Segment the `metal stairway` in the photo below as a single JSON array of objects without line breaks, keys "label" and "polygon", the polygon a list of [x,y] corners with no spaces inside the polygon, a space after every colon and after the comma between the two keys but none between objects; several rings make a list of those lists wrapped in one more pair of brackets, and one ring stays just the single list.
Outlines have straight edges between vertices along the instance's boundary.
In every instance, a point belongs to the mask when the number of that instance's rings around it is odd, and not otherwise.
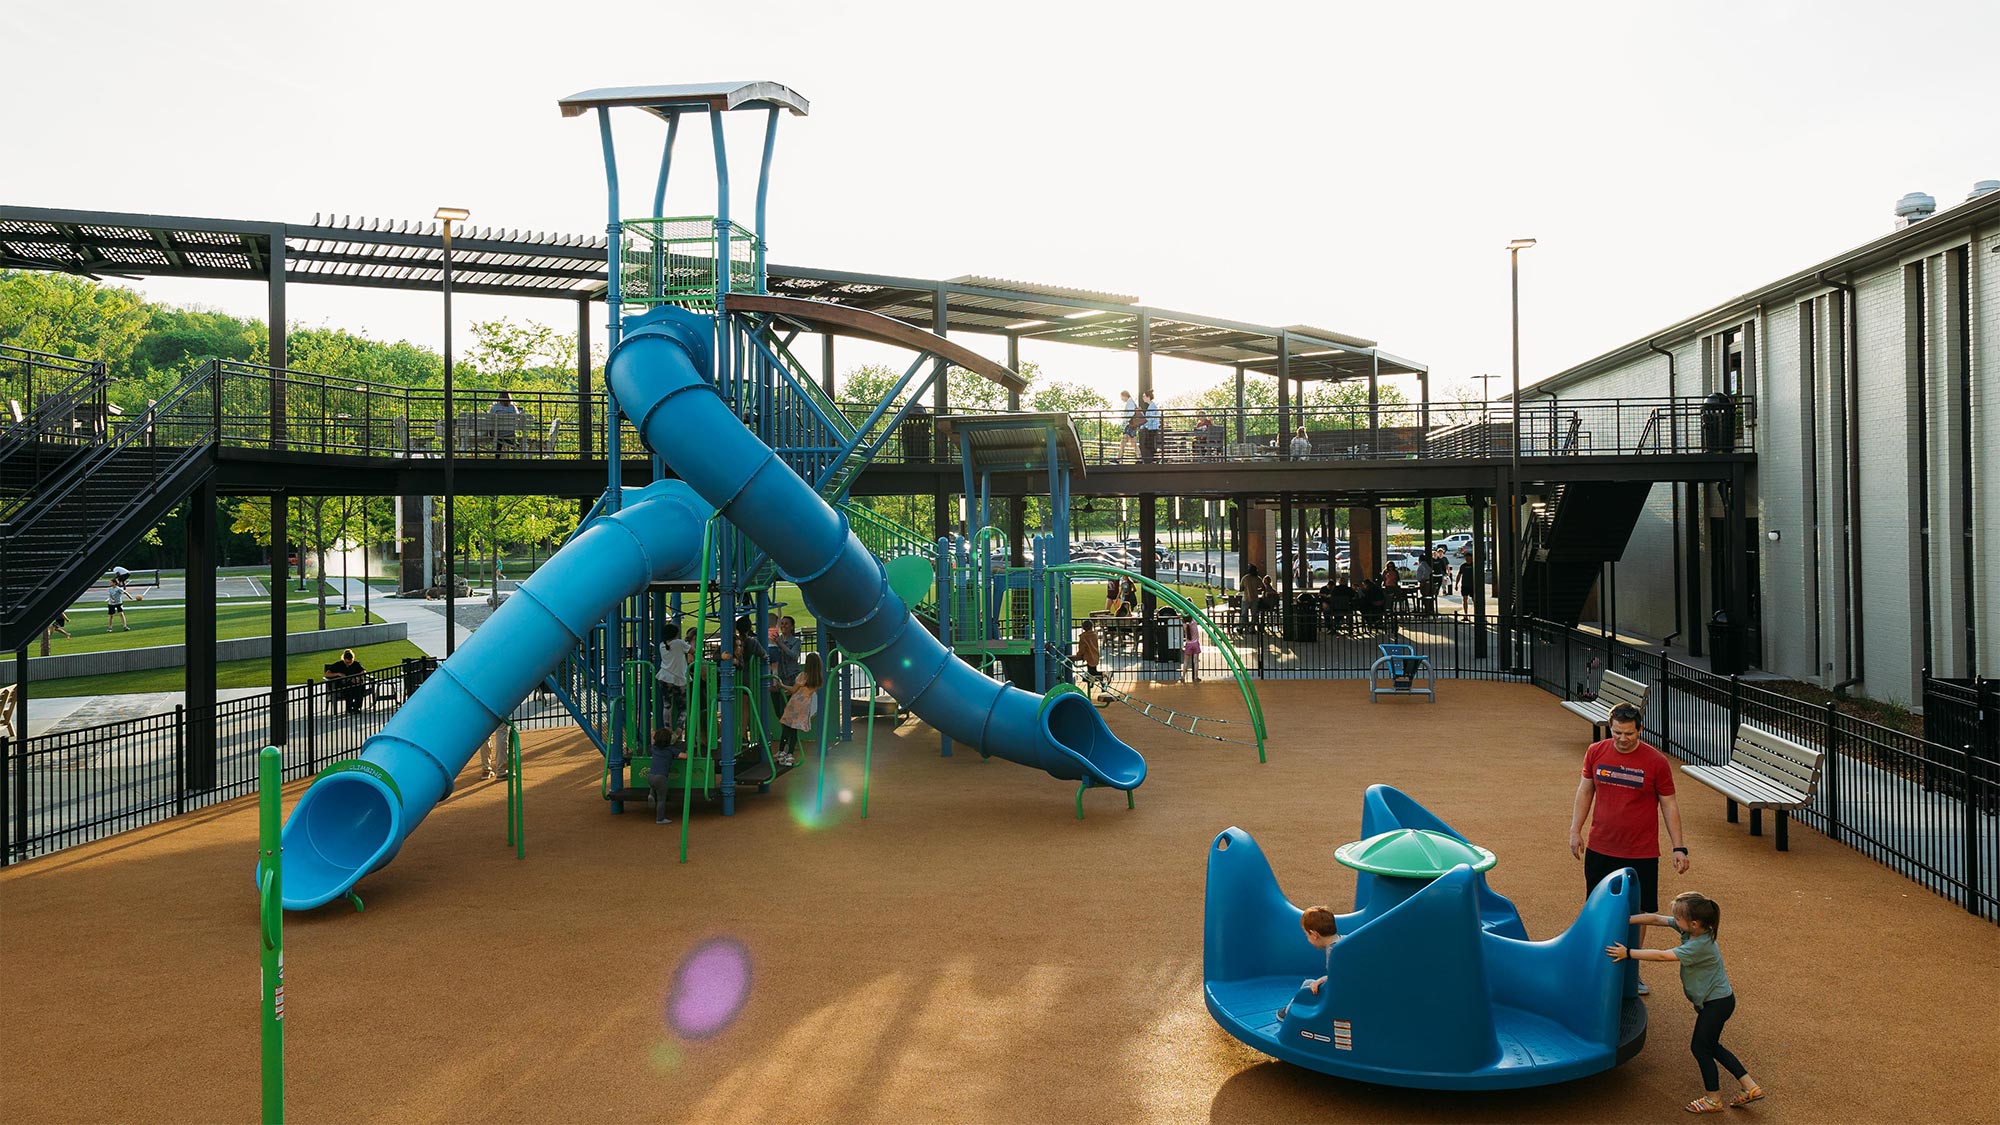
[{"label": "metal stairway", "polygon": [[1652,488],[1651,482],[1575,482],[1556,487],[1539,517],[1528,521],[1522,552],[1520,602],[1523,614],[1564,625],[1576,625],[1605,564],[1621,558]]},{"label": "metal stairway", "polygon": [[[60,468],[14,497],[0,522],[0,651],[23,648],[214,471],[213,449],[218,433],[213,360],[185,379],[142,415],[124,419],[67,458]],[[10,441],[6,453],[24,457]]]}]

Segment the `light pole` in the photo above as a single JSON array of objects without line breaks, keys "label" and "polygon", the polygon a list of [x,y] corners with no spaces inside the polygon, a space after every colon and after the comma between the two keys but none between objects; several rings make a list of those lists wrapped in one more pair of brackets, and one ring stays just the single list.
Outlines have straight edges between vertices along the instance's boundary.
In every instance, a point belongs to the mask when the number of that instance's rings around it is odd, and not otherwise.
[{"label": "light pole", "polygon": [[469,211],[463,208],[438,207],[434,217],[443,222],[442,259],[442,281],[444,320],[443,351],[443,410],[445,593],[446,654],[448,659],[455,651],[455,535],[454,510],[455,488],[454,454],[455,440],[455,415],[453,403],[453,367],[451,303],[452,291],[451,243],[453,223],[469,220]]},{"label": "light pole", "polygon": [[1520,609],[1519,578],[1523,568],[1517,554],[1520,549],[1518,522],[1520,501],[1521,387],[1520,373],[1519,282],[1518,264],[1520,251],[1537,244],[1534,238],[1517,238],[1509,242],[1512,301],[1512,415],[1510,426],[1510,471],[1506,525],[1509,546],[1510,572],[1507,578],[1509,592],[1507,620],[1504,626],[1508,639],[1505,647],[1511,671],[1520,672],[1522,662],[1517,657]]}]

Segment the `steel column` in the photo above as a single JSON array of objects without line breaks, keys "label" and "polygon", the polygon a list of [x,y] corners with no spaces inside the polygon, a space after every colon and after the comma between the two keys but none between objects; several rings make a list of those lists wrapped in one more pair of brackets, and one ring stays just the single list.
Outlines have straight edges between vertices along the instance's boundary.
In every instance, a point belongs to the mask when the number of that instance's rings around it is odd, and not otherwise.
[{"label": "steel column", "polygon": [[[949,409],[948,366],[942,358],[934,360],[933,379],[933,426],[941,421]],[[950,533],[952,525],[948,510],[946,490],[941,473],[934,487],[933,533],[935,538]],[[948,298],[944,288],[940,285],[933,293],[933,331],[942,338],[948,335]],[[942,456],[943,450],[934,435],[931,445],[934,456]]]},{"label": "steel column", "polygon": [[288,723],[286,645],[289,583],[288,552],[289,493],[281,491],[271,497],[270,619],[271,651],[269,668],[270,692],[268,715],[269,744],[285,746],[288,740]]},{"label": "steel column", "polygon": [[286,307],[287,247],[283,227],[272,234],[269,256],[269,279],[267,283],[267,339],[268,363],[273,368],[270,399],[270,446],[275,450],[285,449],[287,384],[284,371],[288,366],[288,323]]},{"label": "steel column", "polygon": [[217,655],[216,584],[217,511],[215,486],[211,481],[195,491],[183,502],[186,544],[186,564],[184,689],[188,720],[185,785],[189,790],[206,790],[215,787],[218,770],[216,731],[216,659]]},{"label": "steel column", "polygon": [[1488,539],[1484,498],[1482,493],[1475,491],[1468,494],[1473,537],[1472,548],[1472,579],[1470,592],[1461,587],[1461,598],[1470,597],[1474,621],[1474,655],[1477,660],[1489,656],[1485,630],[1487,622],[1485,591],[1485,575],[1488,561],[1486,546]]},{"label": "steel column", "polygon": [[586,297],[578,299],[577,358],[577,377],[579,448],[581,458],[588,459],[595,446],[593,420],[593,395],[591,389],[592,366],[591,361],[591,300]]}]

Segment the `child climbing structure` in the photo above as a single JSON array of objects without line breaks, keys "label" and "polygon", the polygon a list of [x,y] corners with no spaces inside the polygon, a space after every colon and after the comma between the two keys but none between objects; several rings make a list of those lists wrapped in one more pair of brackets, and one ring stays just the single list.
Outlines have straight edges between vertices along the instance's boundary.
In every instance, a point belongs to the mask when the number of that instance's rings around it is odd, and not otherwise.
[{"label": "child climbing structure", "polygon": [[[1145,760],[1114,735],[1088,700],[1071,691],[1039,695],[997,681],[957,658],[922,625],[839,507],[861,467],[885,445],[924,390],[952,364],[1019,391],[1018,374],[908,324],[863,311],[765,294],[765,207],[776,128],[781,114],[806,115],[806,100],[775,82],[595,89],[562,100],[564,115],[595,114],[602,143],[613,237],[608,247],[609,394],[671,479],[630,490],[621,481],[620,426],[608,426],[606,490],[589,522],[425,682],[347,769],[322,774],[300,799],[284,829],[284,906],[297,911],[334,901],[391,860],[452,785],[474,750],[538,683],[548,682],[587,728],[606,760],[605,794],[614,813],[630,798],[627,729],[635,720],[623,670],[627,651],[648,652],[649,629],[669,611],[655,585],[695,586],[702,613],[729,620],[747,602],[761,628],[775,579],[793,580],[819,623],[824,649],[863,662],[884,689],[947,738],[1067,780],[1131,792],[1146,779]],[[908,347],[919,356],[862,423],[852,423],[791,360],[782,341],[795,328],[855,335]],[[623,219],[611,110],[643,109],[668,125],[650,216]],[[717,189],[714,215],[671,219],[662,212],[681,120],[704,115],[710,126]],[[762,111],[764,138],[752,227],[734,222],[722,114]],[[717,660],[714,755],[725,812],[733,809],[738,722],[732,700],[745,670]],[[600,730],[548,674],[596,635],[601,641],[588,654],[609,699],[608,720]],[[697,620],[697,644],[707,641],[708,622]]]}]

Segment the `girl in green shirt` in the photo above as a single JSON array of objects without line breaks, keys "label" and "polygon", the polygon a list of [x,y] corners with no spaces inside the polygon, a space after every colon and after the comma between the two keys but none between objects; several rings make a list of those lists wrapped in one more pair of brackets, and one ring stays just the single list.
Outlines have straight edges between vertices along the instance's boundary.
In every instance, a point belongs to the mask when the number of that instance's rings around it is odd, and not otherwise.
[{"label": "girl in green shirt", "polygon": [[1736,1001],[1717,946],[1720,921],[1720,905],[1697,892],[1683,892],[1670,902],[1671,914],[1635,914],[1629,918],[1630,924],[1668,926],[1681,934],[1681,943],[1672,950],[1635,948],[1615,943],[1605,948],[1612,960],[1673,961],[1679,964],[1683,990],[1697,1012],[1691,1047],[1702,1073],[1705,1093],[1684,1107],[1690,1113],[1718,1112],[1727,1107],[1719,1095],[1718,1062],[1738,1080],[1741,1089],[1726,1105],[1741,1106],[1762,1098],[1765,1093],[1733,1054],[1719,1043],[1722,1027],[1734,1012]]}]

